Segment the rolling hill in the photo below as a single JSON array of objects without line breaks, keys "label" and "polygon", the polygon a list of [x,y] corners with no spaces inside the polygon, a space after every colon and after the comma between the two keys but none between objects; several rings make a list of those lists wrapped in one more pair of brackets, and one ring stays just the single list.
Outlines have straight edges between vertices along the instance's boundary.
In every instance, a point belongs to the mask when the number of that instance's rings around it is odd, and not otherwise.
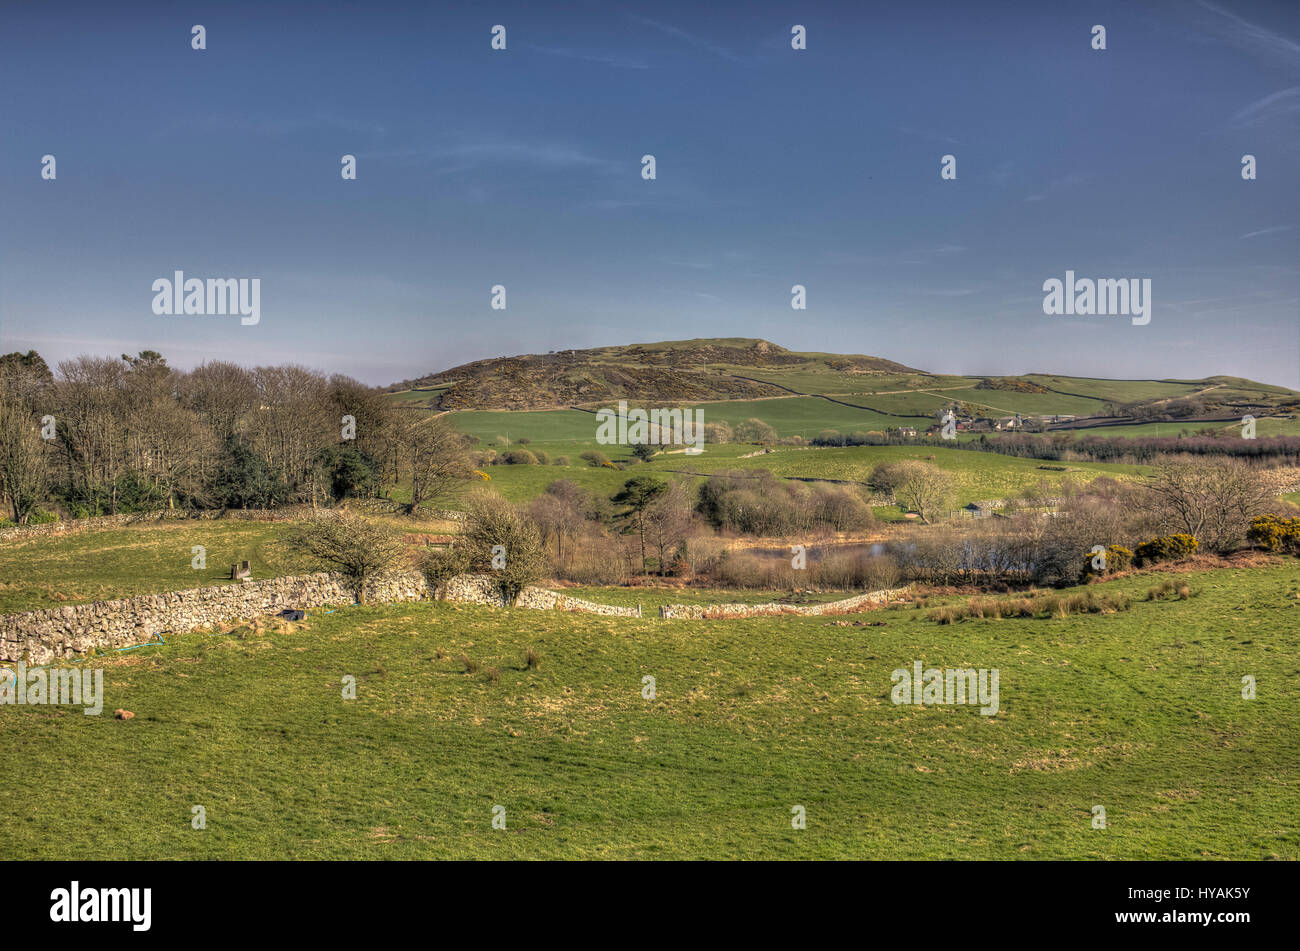
[{"label": "rolling hill", "polygon": [[1291,417],[1269,420],[1271,433],[1300,432],[1294,416],[1300,408],[1300,392],[1236,377],[1218,376],[1205,379],[1123,380],[1070,377],[1044,373],[989,377],[934,374],[879,357],[796,351],[756,338],[702,338],[482,359],[387,387],[392,400],[466,416],[466,423],[478,413],[523,410],[539,421],[547,413],[591,410],[624,398],[634,405],[715,404],[710,415],[717,419],[760,417],[774,424],[781,434],[811,435],[823,428],[876,429],[931,421],[948,406],[959,406],[962,417],[1073,416],[1050,427],[1129,431],[1170,421],[1196,426],[1234,421],[1244,415]]},{"label": "rolling hill", "polygon": [[[789,395],[789,381],[830,383],[868,377],[881,381],[930,376],[893,362],[870,356],[794,352],[764,340],[744,338],[704,338],[692,340],[575,350],[479,360],[390,387],[396,394],[429,393],[429,404],[445,410],[476,409],[548,409],[622,399],[680,403],[759,398]],[[759,378],[772,373],[772,381]]]}]

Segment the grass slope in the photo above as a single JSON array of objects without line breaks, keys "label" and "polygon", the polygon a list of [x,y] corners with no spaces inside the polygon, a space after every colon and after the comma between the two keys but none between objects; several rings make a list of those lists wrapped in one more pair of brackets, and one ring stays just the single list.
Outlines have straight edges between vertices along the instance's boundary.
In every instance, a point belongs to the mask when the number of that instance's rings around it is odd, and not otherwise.
[{"label": "grass slope", "polygon": [[[911,858],[1139,859],[1296,857],[1300,850],[1300,723],[1295,658],[1300,646],[1300,602],[1294,565],[1182,576],[1202,592],[1187,602],[1137,603],[1129,613],[1046,621],[976,621],[940,627],[909,608],[875,612],[883,627],[842,627],[814,617],[718,622],[659,622],[423,604],[316,612],[292,632],[170,637],[167,644],[92,660],[105,668],[105,716],[89,717],[70,707],[0,707],[0,831],[10,858]],[[1001,713],[984,718],[972,707],[899,707],[890,702],[890,671],[919,659],[927,665],[999,668]],[[461,653],[501,670],[497,683],[469,674],[452,658]],[[358,700],[340,699],[343,675],[358,678]],[[1241,699],[1242,675],[1258,678],[1258,700]],[[1090,828],[1092,806],[1105,805],[1110,828]],[[791,829],[791,806],[807,807],[807,830]],[[190,829],[191,807],[206,808],[207,830]],[[506,807],[507,830],[491,828],[493,805]],[[522,669],[527,647],[541,652],[540,670]],[[1110,583],[1139,594],[1153,577]],[[657,678],[657,699],[640,696],[645,675]],[[117,706],[136,712],[132,721],[111,718]]]}]

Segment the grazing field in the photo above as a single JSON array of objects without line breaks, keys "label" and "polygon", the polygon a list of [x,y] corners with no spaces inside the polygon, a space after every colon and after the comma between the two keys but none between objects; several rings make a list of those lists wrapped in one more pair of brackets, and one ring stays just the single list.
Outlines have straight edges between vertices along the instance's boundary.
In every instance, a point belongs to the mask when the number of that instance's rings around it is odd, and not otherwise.
[{"label": "grazing field", "polygon": [[[4,539],[0,546],[0,613],[10,613],[229,582],[231,564],[249,560],[253,578],[285,575],[317,567],[290,551],[284,540],[291,527],[290,523],[269,523],[229,520],[149,522],[126,528],[62,535]],[[206,569],[192,568],[193,545],[206,548]]]},{"label": "grazing field", "polygon": [[1091,378],[1067,377],[1043,374],[1028,374],[1022,378],[1029,382],[1035,383],[1061,394],[1075,394],[1101,401],[1113,401],[1119,403],[1185,397],[1203,388],[1204,384],[1184,383],[1174,381],[1136,380],[1111,380]]},{"label": "grazing field", "polygon": [[[1200,422],[1170,421],[1119,426],[1079,428],[1068,431],[1077,438],[1093,435],[1111,438],[1120,437],[1161,437],[1194,436],[1205,430],[1220,432],[1234,438],[1241,438],[1242,426],[1240,419],[1229,422]],[[1300,418],[1276,419],[1260,418],[1256,420],[1256,438],[1275,436],[1300,436]]]},{"label": "grazing field", "polygon": [[[125,528],[56,535],[38,535],[0,540],[0,614],[228,583],[231,564],[248,560],[254,580],[318,570],[325,567],[289,547],[286,539],[296,526],[291,522],[263,522],[224,519],[145,522]],[[454,530],[453,523],[395,518],[385,521],[409,533],[441,533]],[[194,545],[206,548],[206,568],[193,568]]]},{"label": "grazing field", "polygon": [[[104,716],[86,716],[76,707],[0,707],[0,831],[9,858],[488,858],[1295,859],[1300,852],[1300,708],[1295,659],[1300,648],[1300,580],[1294,563],[1177,575],[1197,592],[1188,601],[1140,601],[1159,575],[1131,577],[1101,587],[1134,595],[1132,609],[1112,615],[935,624],[922,609],[892,608],[847,618],[773,618],[707,622],[634,620],[423,603],[312,613],[298,626],[169,637],[166,644],[83,661],[104,668]],[[994,668],[1000,671],[999,713],[987,718],[970,706],[899,706],[890,701],[891,672],[917,660],[934,667]],[[1258,699],[1243,700],[1240,679],[1249,673],[1258,681]],[[357,699],[341,698],[343,676],[357,679]],[[194,805],[206,809],[206,830],[190,828]],[[807,809],[807,829],[790,826],[796,804]],[[1090,827],[1095,805],[1106,808],[1107,829]],[[492,828],[493,806],[505,807],[506,829]],[[645,676],[656,678],[656,698],[642,698]],[[528,649],[541,658],[535,670],[523,662]],[[113,719],[116,707],[134,712],[132,720]],[[467,673],[461,654],[482,667]]]},{"label": "grazing field", "polygon": [[[905,446],[871,446],[807,449],[780,447],[754,456],[755,446],[708,446],[703,455],[662,454],[645,463],[630,465],[624,470],[587,467],[572,453],[570,466],[490,466],[491,486],[511,501],[526,501],[539,495],[552,480],[569,478],[590,490],[613,494],[628,478],[640,474],[702,479],[714,471],[732,469],[766,469],[783,478],[823,479],[865,483],[876,465],[908,459],[928,460],[950,473],[958,506],[981,499],[1005,498],[1041,484],[1056,488],[1067,482],[1086,482],[1100,476],[1131,480],[1149,473],[1151,467],[1083,462],[1069,464],[1070,472],[1042,468],[1043,461],[963,450],[943,449],[931,445]],[[621,459],[627,454],[612,452],[610,458]]]},{"label": "grazing field", "polygon": [[539,443],[546,442],[594,443],[597,422],[594,414],[576,410],[544,410],[539,411],[463,411],[449,414],[453,424],[461,431],[476,437],[489,447],[497,436],[508,436],[512,445],[522,436]]}]

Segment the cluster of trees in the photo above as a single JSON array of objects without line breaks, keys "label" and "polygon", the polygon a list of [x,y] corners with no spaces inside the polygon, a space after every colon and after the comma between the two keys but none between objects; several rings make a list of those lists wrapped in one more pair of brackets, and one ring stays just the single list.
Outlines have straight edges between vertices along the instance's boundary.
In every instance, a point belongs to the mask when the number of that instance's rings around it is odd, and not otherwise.
[{"label": "cluster of trees", "polygon": [[1121,404],[1118,408],[1118,415],[1147,421],[1174,420],[1202,415],[1208,410],[1205,402],[1189,398],[1178,398],[1165,400],[1145,400]]},{"label": "cluster of trees", "polygon": [[[725,533],[812,538],[869,524],[870,514],[862,498],[849,488],[785,482],[764,471],[714,473],[701,486],[644,475],[632,477],[611,497],[592,494],[568,478],[554,481],[528,505],[514,505],[485,489],[469,495],[461,537],[451,549],[428,552],[423,569],[434,587],[459,573],[476,572],[493,576],[507,599],[544,575],[589,583],[620,583],[651,570],[741,587],[893,588],[900,580],[993,587],[1029,584],[1064,586],[1126,568],[1182,558],[1200,551],[1230,552],[1246,541],[1274,550],[1300,551],[1300,520],[1276,515],[1286,505],[1271,499],[1256,470],[1235,460],[1220,460],[1210,465],[1169,467],[1148,485],[1100,478],[1085,487],[1031,488],[1006,517],[936,525],[868,546],[823,548],[798,565],[783,549],[733,551]],[[403,548],[393,531],[344,513],[325,511],[296,534],[294,544],[353,576],[363,600],[367,580],[399,557]],[[942,472],[923,462],[908,462],[879,467],[872,482],[904,494]],[[1047,492],[1066,494],[1045,513]]]},{"label": "cluster of trees", "polygon": [[172,507],[267,507],[288,503],[326,502],[352,496],[380,496],[399,483],[411,485],[411,507],[445,497],[469,474],[467,440],[442,417],[394,405],[381,392],[342,375],[326,376],[293,364],[247,369],[228,362],[208,362],[186,373],[173,368],[154,350],[116,359],[84,356],[60,363],[54,372],[36,352],[0,356],[0,490],[11,518],[21,525],[48,505],[78,517]]},{"label": "cluster of trees", "polygon": [[[1277,521],[1261,521],[1260,516],[1289,507],[1275,499],[1257,470],[1236,460],[1222,459],[1210,464],[1167,466],[1148,484],[1125,483],[1102,477],[1084,487],[1038,488],[1027,491],[1022,510],[1011,504],[1007,517],[941,525],[918,536],[889,542],[884,548],[908,579],[937,584],[968,584],[1031,583],[1057,586],[1078,584],[1088,575],[1124,569],[1130,561],[1139,565],[1183,557],[1199,551],[1227,553],[1256,538],[1249,536],[1253,526]],[[1091,568],[1097,545],[1105,550],[1104,570]],[[1060,496],[1049,513],[1036,510],[1046,507],[1048,492]]]},{"label": "cluster of trees", "polygon": [[714,528],[744,534],[762,536],[781,536],[825,527],[834,531],[850,531],[864,528],[873,522],[871,510],[862,495],[850,488],[821,483],[807,484],[779,479],[765,469],[714,472],[700,488],[697,510]]},{"label": "cluster of trees", "polygon": [[1045,435],[1011,434],[995,436],[982,436],[977,439],[945,442],[943,448],[1000,453],[1006,455],[1050,461],[1087,461],[1144,464],[1171,460],[1179,456],[1200,457],[1212,456],[1259,461],[1266,464],[1290,466],[1300,465],[1300,437],[1279,436],[1244,439],[1217,431],[1215,435],[1156,437],[1109,437],[1097,436],[1077,437],[1065,432]]}]

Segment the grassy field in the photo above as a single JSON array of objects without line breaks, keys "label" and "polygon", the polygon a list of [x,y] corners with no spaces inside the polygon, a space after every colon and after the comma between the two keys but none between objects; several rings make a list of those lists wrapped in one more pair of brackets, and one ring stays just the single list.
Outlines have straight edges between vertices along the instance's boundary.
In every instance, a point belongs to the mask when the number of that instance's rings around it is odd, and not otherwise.
[{"label": "grassy field", "polygon": [[[151,522],[107,531],[7,540],[0,544],[0,614],[193,587],[227,581],[231,563],[249,560],[254,578],[288,574],[320,567],[290,550],[285,540],[293,525],[229,520]],[[1041,482],[1056,487],[1068,481],[1087,481],[1102,475],[1135,479],[1145,471],[1142,467],[1088,463],[1072,464],[1074,473],[1040,469],[1038,461],[991,454],[920,446],[805,449],[779,448],[770,453],[741,459],[755,447],[731,445],[711,447],[702,456],[664,455],[626,469],[594,468],[578,461],[579,446],[560,446],[569,450],[573,464],[568,466],[490,465],[487,486],[514,502],[526,502],[538,496],[556,479],[569,479],[593,492],[612,497],[632,476],[648,474],[700,482],[712,471],[731,469],[767,469],[780,476],[865,482],[876,465],[906,459],[929,459],[951,473],[957,506],[976,500],[1009,497]],[[438,532],[450,530],[446,523],[427,524],[393,520],[407,532]],[[206,569],[191,568],[193,546],[206,547]],[[902,517],[897,508],[880,507],[876,515],[887,519]]]},{"label": "grassy field", "polygon": [[[259,579],[319,570],[324,567],[290,548],[286,539],[296,526],[289,522],[260,522],[226,519],[147,522],[124,528],[57,536],[38,536],[0,541],[0,614],[228,583],[231,564],[249,560],[252,578]],[[454,530],[450,523],[392,518],[386,522],[409,533],[441,533]],[[206,548],[206,567],[198,570],[192,566],[194,545]]]},{"label": "grassy field", "polygon": [[654,473],[664,477],[702,478],[712,471],[731,469],[766,469],[779,476],[865,482],[876,465],[908,459],[930,460],[951,474],[958,506],[977,500],[1009,497],[1042,482],[1055,487],[1067,481],[1088,481],[1101,475],[1125,479],[1136,478],[1150,471],[1149,467],[1098,463],[1070,463],[1071,472],[1043,469],[1041,461],[994,454],[920,446],[873,446],[815,449],[776,448],[771,452],[742,459],[740,455],[754,452],[754,447],[708,447],[702,456],[661,455],[644,464],[632,465],[621,471],[575,464],[568,467],[546,466],[491,466],[487,471],[491,476],[491,486],[511,501],[526,501],[541,493],[552,480],[569,478],[590,490],[612,494],[633,475]]},{"label": "grassy field", "polygon": [[[718,622],[631,620],[424,603],[320,612],[278,631],[168,637],[168,643],[82,662],[105,668],[105,715],[90,718],[74,707],[0,707],[0,832],[10,858],[744,858],[1295,859],[1300,852],[1299,576],[1294,561],[1284,566],[1179,575],[1200,593],[1186,601],[1138,602],[1127,613],[1049,620],[974,621],[942,627],[914,609],[894,608],[862,616],[884,626],[844,627],[827,618],[771,618]],[[970,706],[897,706],[890,702],[891,670],[934,665],[1000,670],[1000,713],[987,718]],[[1126,578],[1104,586],[1140,596],[1156,577]],[[500,672],[496,682],[456,661],[461,653]],[[1241,699],[1241,677],[1257,677],[1258,699]],[[341,699],[343,676],[357,677],[357,700]],[[1091,829],[1094,805],[1105,806],[1109,828]],[[206,830],[190,828],[195,804],[206,808]],[[791,828],[794,805],[807,809],[807,829]],[[644,676],[656,677],[656,699],[642,699]],[[506,830],[490,824],[497,804],[505,808]],[[526,649],[540,653],[540,668],[525,669]],[[136,713],[131,721],[111,717],[120,706]]]},{"label": "grassy field", "polygon": [[[291,529],[290,523],[266,523],[230,520],[149,523],[111,530],[5,540],[0,547],[0,614],[229,582],[230,565],[247,560],[254,579],[288,574],[315,566],[289,550],[283,539]],[[191,566],[193,545],[206,547],[206,568],[197,570]]]}]

